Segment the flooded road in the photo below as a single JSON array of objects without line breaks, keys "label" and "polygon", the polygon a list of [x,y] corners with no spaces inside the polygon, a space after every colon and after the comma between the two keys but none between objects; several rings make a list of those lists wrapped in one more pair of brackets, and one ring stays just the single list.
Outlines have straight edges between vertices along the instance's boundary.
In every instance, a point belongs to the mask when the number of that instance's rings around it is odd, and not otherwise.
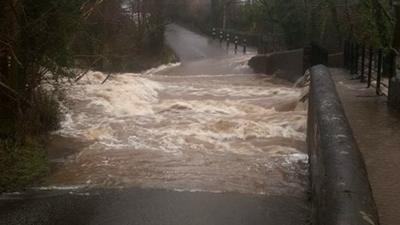
[{"label": "flooded road", "polygon": [[50,159],[55,166],[44,185],[23,194],[4,195],[0,199],[0,225],[74,224],[79,225],[120,224],[197,224],[201,225],[240,224],[261,224],[296,225],[307,224],[310,215],[308,197],[308,159],[305,146],[306,112],[303,105],[298,103],[303,91],[283,81],[269,76],[254,74],[246,63],[256,53],[240,54],[236,55],[208,39],[176,25],[169,25],[167,33],[167,41],[181,59],[181,63],[166,65],[138,74],[114,74],[104,85],[100,84],[108,75],[98,72],[90,72],[77,83],[65,83],[65,96],[62,102],[65,117],[61,129],[53,135],[49,148]]},{"label": "flooded road", "polygon": [[[161,188],[175,190],[221,192],[235,192],[261,194],[301,194],[306,191],[307,159],[304,146],[306,111],[297,105],[302,91],[270,77],[253,74],[247,63],[254,54],[242,55],[227,54],[218,47],[212,49],[223,53],[219,55],[215,52],[206,59],[202,59],[204,52],[194,53],[189,62],[187,58],[192,49],[185,51],[176,46],[178,54],[183,60],[182,64],[171,64],[139,74],[115,74],[105,85],[100,84],[107,76],[99,72],[90,72],[81,81],[66,88],[66,98],[64,102],[66,118],[58,135],[86,145],[75,145],[76,153],[62,164],[48,180],[48,186],[132,187]],[[196,36],[183,33],[184,40],[182,46],[191,46],[190,41],[197,43],[199,39],[189,37]],[[177,27],[172,26],[170,34],[175,41]],[[193,45],[202,50],[211,47]]]}]

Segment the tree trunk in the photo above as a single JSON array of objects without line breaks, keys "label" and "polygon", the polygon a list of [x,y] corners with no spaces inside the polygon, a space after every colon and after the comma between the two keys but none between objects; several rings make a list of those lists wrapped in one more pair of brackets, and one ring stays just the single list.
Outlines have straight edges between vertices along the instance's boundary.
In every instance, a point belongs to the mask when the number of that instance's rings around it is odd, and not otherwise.
[{"label": "tree trunk", "polygon": [[394,39],[393,46],[396,50],[400,51],[400,2],[399,2],[395,5],[396,15],[396,22],[394,34]]},{"label": "tree trunk", "polygon": [[223,24],[222,29],[224,30],[226,29],[227,17],[227,5],[228,4],[224,3],[223,8]]},{"label": "tree trunk", "polygon": [[375,9],[375,14],[374,18],[375,20],[375,24],[377,25],[379,36],[381,47],[386,47],[390,46],[390,42],[388,37],[387,36],[387,32],[385,23],[385,19],[383,10],[379,2],[379,0],[373,0],[373,5]]}]

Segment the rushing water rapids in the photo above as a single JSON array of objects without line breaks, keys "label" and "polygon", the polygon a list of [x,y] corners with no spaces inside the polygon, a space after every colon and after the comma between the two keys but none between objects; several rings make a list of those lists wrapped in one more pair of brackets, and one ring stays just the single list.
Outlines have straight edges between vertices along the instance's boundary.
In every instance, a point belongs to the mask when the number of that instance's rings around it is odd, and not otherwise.
[{"label": "rushing water rapids", "polygon": [[[253,74],[246,65],[250,55],[243,56],[227,56],[210,60],[201,60],[183,65],[176,64],[154,69],[141,74],[114,74],[108,82],[101,84],[107,75],[99,72],[90,72],[79,82],[65,86],[66,96],[63,101],[65,116],[61,129],[55,134],[56,140],[62,137],[73,146],[75,153],[59,166],[49,178],[48,185],[53,186],[128,187],[161,188],[177,190],[221,192],[235,192],[265,194],[300,194],[306,191],[307,157],[304,150],[306,112],[298,106],[301,91],[271,77]],[[200,74],[195,71],[200,69],[210,74]]]}]

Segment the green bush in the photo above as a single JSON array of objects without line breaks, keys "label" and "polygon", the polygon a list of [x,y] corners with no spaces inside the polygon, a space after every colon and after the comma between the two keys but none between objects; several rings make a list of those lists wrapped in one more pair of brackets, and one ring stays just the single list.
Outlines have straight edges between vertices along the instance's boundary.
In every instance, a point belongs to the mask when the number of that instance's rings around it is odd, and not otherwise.
[{"label": "green bush", "polygon": [[37,92],[34,100],[33,101],[35,105],[32,109],[32,115],[36,116],[35,121],[37,123],[36,127],[39,134],[46,133],[50,131],[53,131],[59,128],[59,123],[61,114],[60,113],[59,104],[54,95],[42,91]]},{"label": "green bush", "polygon": [[15,122],[16,124],[16,137],[23,142],[25,137],[37,137],[46,136],[50,132],[56,130],[59,126],[60,117],[59,104],[54,96],[44,91],[37,91],[33,96],[31,101],[32,105],[24,110],[22,114],[17,117]]}]

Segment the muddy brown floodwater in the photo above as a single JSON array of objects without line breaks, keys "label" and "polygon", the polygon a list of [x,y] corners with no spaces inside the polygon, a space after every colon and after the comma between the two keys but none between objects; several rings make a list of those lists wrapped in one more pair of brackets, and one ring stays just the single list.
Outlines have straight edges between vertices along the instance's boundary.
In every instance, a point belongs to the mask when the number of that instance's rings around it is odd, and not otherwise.
[{"label": "muddy brown floodwater", "polygon": [[308,197],[308,174],[305,141],[306,112],[299,100],[303,90],[271,76],[253,74],[246,63],[255,53],[251,51],[246,55],[235,55],[220,47],[219,43],[174,24],[167,26],[166,39],[181,60],[180,64],[165,65],[139,74],[113,74],[108,83],[100,84],[106,76],[99,72],[89,72],[79,83],[64,81],[61,86],[65,89],[65,95],[61,100],[64,117],[60,130],[54,133],[48,149],[53,168],[52,172],[42,187],[31,188],[21,193],[5,193],[0,196],[0,225],[114,225],[129,224],[152,225],[156,224],[173,225],[179,224],[194,225],[253,225],[257,224],[296,225],[309,224],[311,212]]},{"label": "muddy brown floodwater", "polygon": [[[138,74],[114,74],[108,82],[100,85],[107,75],[99,72],[90,72],[77,83],[65,85],[66,96],[62,102],[65,116],[61,129],[53,135],[53,142],[49,151],[57,165],[46,183],[48,188],[87,187],[105,188],[128,187],[153,188],[183,191],[224,192],[236,192],[253,194],[305,196],[308,188],[308,159],[305,144],[306,112],[299,100],[303,91],[287,83],[269,76],[254,74],[246,63],[254,55],[251,51],[248,55],[214,54],[207,58],[201,56],[183,59],[181,64],[170,64]],[[61,152],[68,152],[72,154],[57,154]]]}]

